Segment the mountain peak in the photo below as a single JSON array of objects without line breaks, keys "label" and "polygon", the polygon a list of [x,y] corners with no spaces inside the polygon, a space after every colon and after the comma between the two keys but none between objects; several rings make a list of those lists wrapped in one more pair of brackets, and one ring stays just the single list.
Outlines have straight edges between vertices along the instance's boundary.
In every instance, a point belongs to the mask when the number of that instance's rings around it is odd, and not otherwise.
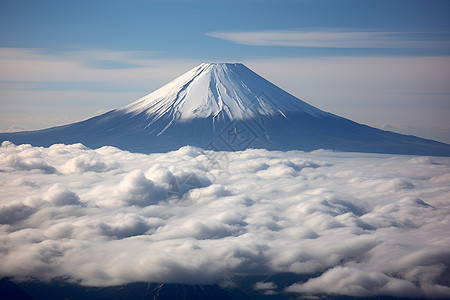
[{"label": "mountain peak", "polygon": [[128,113],[138,114],[143,113],[156,118],[170,117],[173,121],[183,121],[198,118],[228,119],[232,120],[253,118],[257,116],[267,116],[282,115],[286,112],[302,111],[316,116],[326,114],[325,112],[311,106],[277,87],[255,73],[241,63],[202,63],[159,89],[120,109]]},{"label": "mountain peak", "polygon": [[215,67],[232,66],[240,66],[247,67],[241,63],[222,62],[211,62],[209,63],[203,63],[198,66],[200,66]]}]

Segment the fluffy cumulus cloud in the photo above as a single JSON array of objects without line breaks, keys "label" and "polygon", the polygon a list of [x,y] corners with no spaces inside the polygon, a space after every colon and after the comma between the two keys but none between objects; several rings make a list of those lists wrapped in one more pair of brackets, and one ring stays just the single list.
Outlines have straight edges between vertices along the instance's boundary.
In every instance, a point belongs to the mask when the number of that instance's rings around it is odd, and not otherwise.
[{"label": "fluffy cumulus cloud", "polygon": [[65,278],[85,285],[106,286],[138,281],[188,283],[231,283],[234,276],[246,274],[271,275],[285,273],[302,274],[304,279],[282,287],[275,281],[258,281],[252,286],[256,292],[267,295],[281,292],[305,296],[321,295],[450,297],[450,202],[450,158],[319,152],[306,153],[297,151],[283,152],[251,149],[240,152],[215,152],[189,147],[162,154],[136,154],[110,147],[93,150],[80,145],[56,145],[46,148],[3,142],[0,152],[0,276],[12,276],[18,280]]}]

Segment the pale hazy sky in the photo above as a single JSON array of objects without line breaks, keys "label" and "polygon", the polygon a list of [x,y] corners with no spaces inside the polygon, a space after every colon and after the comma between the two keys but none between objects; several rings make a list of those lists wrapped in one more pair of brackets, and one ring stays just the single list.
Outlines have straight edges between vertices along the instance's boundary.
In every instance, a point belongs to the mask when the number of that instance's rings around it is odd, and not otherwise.
[{"label": "pale hazy sky", "polygon": [[262,0],[226,1],[181,0],[159,1],[48,1],[0,1],[0,130],[38,129],[84,119],[102,112],[127,104],[152,91],[202,62],[219,61],[235,61],[242,62],[259,74],[303,100],[324,110],[373,126],[450,142],[450,40],[449,1],[373,1],[369,0],[339,1],[266,1]]}]

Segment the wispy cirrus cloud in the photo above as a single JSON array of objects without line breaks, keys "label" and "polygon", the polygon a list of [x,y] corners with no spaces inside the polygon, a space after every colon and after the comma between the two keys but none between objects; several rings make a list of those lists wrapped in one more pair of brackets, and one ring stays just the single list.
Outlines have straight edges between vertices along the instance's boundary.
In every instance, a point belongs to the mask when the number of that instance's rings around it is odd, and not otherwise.
[{"label": "wispy cirrus cloud", "polygon": [[430,40],[430,36],[435,34],[407,32],[356,31],[338,30],[324,29],[326,30],[278,30],[256,31],[222,31],[206,32],[208,36],[230,41],[243,45],[262,46],[312,47],[325,48],[450,48],[450,41],[446,40],[434,39]]}]

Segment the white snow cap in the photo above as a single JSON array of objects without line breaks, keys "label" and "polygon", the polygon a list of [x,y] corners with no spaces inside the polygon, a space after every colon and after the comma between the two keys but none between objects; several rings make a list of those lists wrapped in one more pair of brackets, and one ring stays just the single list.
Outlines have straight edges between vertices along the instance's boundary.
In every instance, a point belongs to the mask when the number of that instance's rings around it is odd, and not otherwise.
[{"label": "white snow cap", "polygon": [[228,117],[232,119],[241,119],[252,118],[259,115],[270,116],[296,111],[302,111],[316,116],[326,114],[326,113],[302,101],[279,88],[255,73],[241,63],[202,63],[159,89],[120,109],[128,113],[145,113],[158,118],[168,114],[174,119],[183,120],[211,117],[217,118]]}]

